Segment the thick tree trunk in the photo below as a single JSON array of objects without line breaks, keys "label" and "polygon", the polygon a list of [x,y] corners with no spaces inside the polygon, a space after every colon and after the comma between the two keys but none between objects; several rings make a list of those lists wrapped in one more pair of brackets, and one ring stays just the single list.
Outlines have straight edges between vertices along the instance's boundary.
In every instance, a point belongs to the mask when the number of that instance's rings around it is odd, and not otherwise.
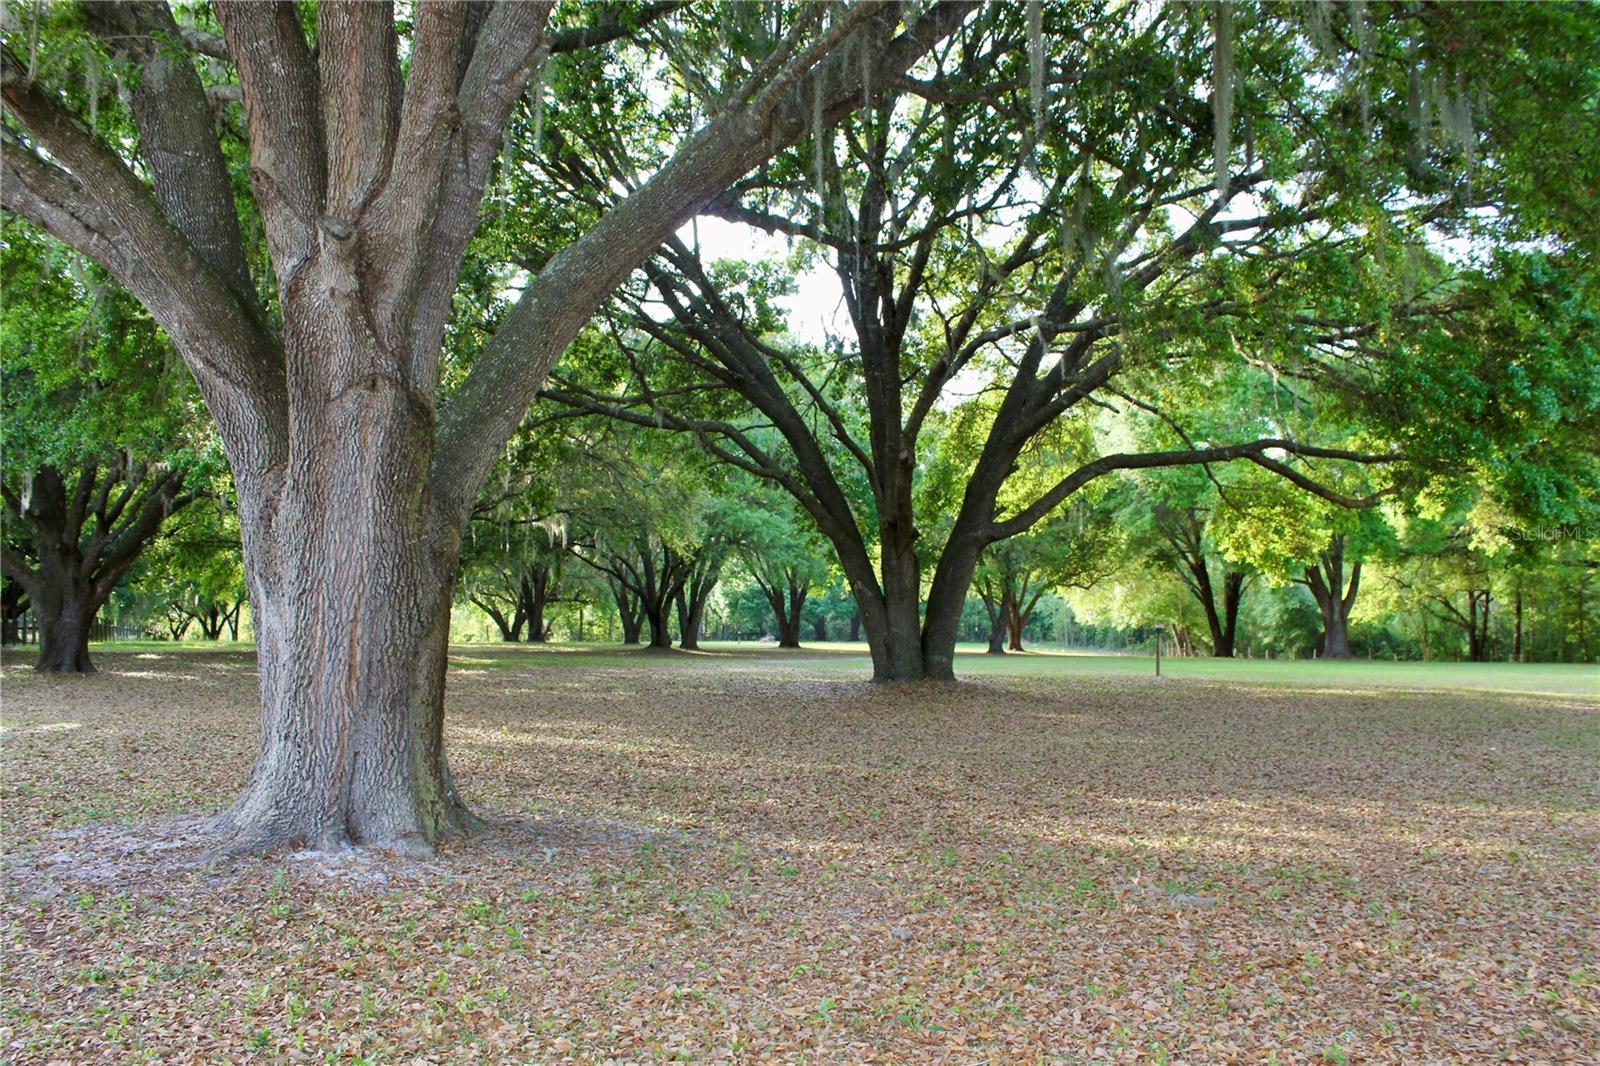
[{"label": "thick tree trunk", "polygon": [[625,584],[613,577],[609,583],[617,610],[622,632],[622,644],[633,645],[639,643],[644,620],[644,612],[639,599]]},{"label": "thick tree trunk", "polygon": [[656,603],[646,605],[644,614],[649,627],[650,638],[648,646],[653,649],[669,649],[673,646],[669,620],[671,605],[668,601],[663,600]]},{"label": "thick tree trunk", "polygon": [[986,580],[979,585],[979,594],[989,619],[986,655],[1006,655],[1006,638],[1010,623],[1009,611],[1010,601],[1010,588],[998,593],[994,582]]},{"label": "thick tree trunk", "polygon": [[620,618],[622,633],[622,643],[626,645],[638,645],[641,641],[644,619],[643,612],[621,612]]},{"label": "thick tree trunk", "polygon": [[101,604],[94,602],[93,591],[78,584],[64,582],[61,587],[44,589],[33,606],[39,634],[39,654],[34,668],[39,672],[60,673],[94,673],[96,669],[90,658],[88,644],[93,620]]},{"label": "thick tree trunk", "polygon": [[813,630],[813,639],[817,642],[825,642],[827,639],[827,619],[824,617],[820,617],[813,620],[812,626]]},{"label": "thick tree trunk", "polygon": [[775,613],[778,643],[778,647],[789,649],[799,649],[801,645],[799,637],[799,627],[788,619],[780,609]]},{"label": "thick tree trunk", "polygon": [[469,823],[443,763],[442,710],[449,605],[461,525],[502,444],[515,432],[555,359],[614,288],[658,245],[742,174],[805,134],[807,114],[830,123],[859,104],[867,81],[885,86],[969,16],[969,4],[940,4],[858,64],[851,36],[869,19],[892,34],[896,8],[848,7],[825,39],[766,65],[753,83],[619,205],[548,259],[443,408],[436,408],[440,343],[461,263],[509,114],[547,51],[546,3],[493,4],[480,22],[459,5],[422,5],[403,73],[390,12],[382,5],[322,5],[314,49],[295,5],[222,4],[216,9],[240,84],[250,149],[250,175],[282,312],[271,319],[257,303],[234,210],[235,195],[200,83],[188,61],[172,63],[176,27],[162,5],[118,5],[116,12],[143,12],[130,33],[111,27],[130,63],[143,176],[67,111],[63,99],[3,55],[5,108],[75,181],[29,150],[5,152],[5,203],[102,264],[148,308],[184,357],[218,426],[240,494],[240,522],[261,667],[263,743],[247,789],[219,825],[226,848],[361,843],[412,850]]},{"label": "thick tree trunk", "polygon": [[472,602],[485,612],[495,624],[499,631],[502,642],[516,642],[520,640],[520,633],[523,622],[519,610],[511,619],[497,606],[490,602],[473,597]]},{"label": "thick tree trunk", "polygon": [[[925,619],[922,623],[920,658],[923,669],[919,676],[930,680],[953,681],[955,649],[966,598],[973,581],[982,547],[971,535],[958,529],[950,537],[941,556],[930,588]],[[917,617],[914,598],[908,618],[914,623]]]},{"label": "thick tree trunk", "polygon": [[680,586],[675,596],[679,625],[679,647],[684,650],[698,650],[706,605],[718,582],[722,563],[718,561],[711,561],[702,556],[691,566],[687,577]]},{"label": "thick tree trunk", "polygon": [[182,476],[170,471],[154,473],[142,465],[132,468],[120,456],[104,466],[90,460],[76,470],[71,489],[58,469],[46,466],[34,474],[31,499],[20,517],[31,539],[36,565],[30,566],[0,547],[0,564],[28,596],[38,624],[41,650],[35,668],[42,672],[88,673],[95,670],[87,652],[92,622],[114,588],[170,512],[184,506],[191,497],[178,495]]},{"label": "thick tree trunk", "polygon": [[475,822],[456,792],[443,753],[443,703],[452,588],[460,544],[459,530],[437,512],[423,486],[428,459],[422,416],[392,384],[373,377],[316,413],[343,447],[327,449],[284,485],[274,509],[241,507],[240,516],[258,647],[262,711],[261,747],[247,788],[217,825],[226,849],[260,850],[283,846],[327,849],[359,844],[407,852],[427,852],[433,839],[466,831]]},{"label": "thick tree trunk", "polygon": [[212,641],[218,641],[226,624],[225,610],[219,604],[213,603],[208,605],[200,611],[197,620],[206,639]]},{"label": "thick tree trunk", "polygon": [[1351,653],[1348,634],[1348,619],[1344,612],[1343,605],[1338,597],[1318,597],[1318,605],[1322,616],[1323,626],[1323,637],[1320,657],[1326,659],[1343,659],[1351,657]]},{"label": "thick tree trunk", "polygon": [[800,648],[801,617],[809,591],[809,583],[794,567],[784,566],[768,573],[751,572],[774,614],[778,644],[780,648],[796,649]]}]

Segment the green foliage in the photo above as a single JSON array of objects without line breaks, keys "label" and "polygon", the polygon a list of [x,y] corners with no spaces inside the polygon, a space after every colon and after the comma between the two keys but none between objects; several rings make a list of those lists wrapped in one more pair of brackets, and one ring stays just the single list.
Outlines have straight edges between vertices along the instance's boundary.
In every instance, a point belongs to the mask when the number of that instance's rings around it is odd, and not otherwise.
[{"label": "green foliage", "polygon": [[0,370],[5,382],[6,417],[0,421],[0,439],[8,485],[46,464],[67,470],[107,454],[125,451],[174,463],[215,459],[197,392],[163,335],[126,292],[108,280],[102,269],[9,217],[0,224]]}]

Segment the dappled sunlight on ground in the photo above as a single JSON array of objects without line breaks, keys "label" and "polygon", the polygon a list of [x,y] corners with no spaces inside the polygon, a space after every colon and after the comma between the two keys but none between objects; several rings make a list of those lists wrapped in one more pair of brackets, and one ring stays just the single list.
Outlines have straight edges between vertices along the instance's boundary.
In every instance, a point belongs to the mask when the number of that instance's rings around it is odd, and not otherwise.
[{"label": "dappled sunlight on ground", "polygon": [[953,685],[871,686],[860,653],[714,647],[704,655],[476,646],[455,649],[447,726],[457,780],[494,828],[421,864],[367,854],[341,863],[292,855],[218,868],[185,841],[197,823],[158,820],[219,810],[242,783],[256,746],[253,673],[246,652],[96,653],[103,675],[62,685],[4,657],[5,952],[0,1042],[18,1062],[332,1055],[333,1061],[573,1061],[1188,1062],[1192,1061],[1600,1061],[1600,707],[1575,672],[1529,675],[1533,692],[1473,692],[1471,670],[1401,671],[1391,688],[1324,671],[1295,689],[1283,664],[1208,664],[1195,676],[1161,680],[1081,657],[963,658],[973,678]]}]

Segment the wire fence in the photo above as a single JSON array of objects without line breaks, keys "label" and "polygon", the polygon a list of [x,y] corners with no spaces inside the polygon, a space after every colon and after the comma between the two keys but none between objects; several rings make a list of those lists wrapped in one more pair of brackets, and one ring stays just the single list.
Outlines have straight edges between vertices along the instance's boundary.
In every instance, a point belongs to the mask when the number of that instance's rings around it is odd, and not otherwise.
[{"label": "wire fence", "polygon": [[[96,619],[91,625],[89,639],[93,642],[109,642],[142,640],[149,639],[148,634],[141,627]],[[19,644],[37,644],[39,640],[39,627],[32,611],[27,611],[16,620],[14,632],[8,625],[7,637]],[[8,643],[14,642],[8,638]]]}]

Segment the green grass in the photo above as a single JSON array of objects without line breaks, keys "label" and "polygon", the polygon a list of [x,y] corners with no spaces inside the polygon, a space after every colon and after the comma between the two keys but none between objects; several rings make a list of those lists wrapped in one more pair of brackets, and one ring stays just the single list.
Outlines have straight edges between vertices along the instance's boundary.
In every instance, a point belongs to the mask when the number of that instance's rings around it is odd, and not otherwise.
[{"label": "green grass", "polygon": [[[1162,676],[1170,682],[1197,680],[1332,690],[1387,688],[1415,690],[1455,690],[1591,697],[1600,702],[1600,667],[1594,664],[1417,662],[1235,659],[1162,658]],[[989,657],[980,644],[958,646],[957,677],[1015,676],[1068,678],[1084,675],[1154,676],[1154,661],[1150,655],[1097,655],[1038,651]],[[705,642],[700,653],[671,652],[725,663],[730,670],[764,672],[793,670],[847,679],[868,676],[871,669],[865,644],[839,642],[805,646],[797,652],[749,642]],[[528,655],[581,655],[595,666],[619,666],[636,662],[638,657],[663,653],[611,645],[552,644],[541,647],[528,645],[474,644],[453,647],[453,663],[466,669],[525,663]]]},{"label": "green grass", "polygon": [[[1600,665],[1547,663],[1398,662],[1375,660],[1294,660],[1183,658],[1163,657],[1161,674],[1169,681],[1195,680],[1332,690],[1391,688],[1414,690],[1455,690],[1588,697],[1600,701]],[[1099,655],[1040,650],[990,657],[979,643],[958,646],[957,677],[1017,676],[1070,678],[1081,675],[1154,675],[1154,659],[1148,655]],[[761,672],[799,670],[847,679],[871,675],[866,643],[833,642],[806,646],[797,651],[778,649],[768,643],[707,641],[699,653],[670,653],[724,662],[732,670]],[[636,662],[638,657],[661,653],[616,645],[555,643],[543,646],[486,643],[453,645],[452,660],[455,667],[468,669],[526,664],[528,656],[580,656],[595,666],[621,666]],[[254,652],[253,643],[187,641],[178,643],[146,641],[91,645],[92,650],[165,656],[224,651]]]}]

